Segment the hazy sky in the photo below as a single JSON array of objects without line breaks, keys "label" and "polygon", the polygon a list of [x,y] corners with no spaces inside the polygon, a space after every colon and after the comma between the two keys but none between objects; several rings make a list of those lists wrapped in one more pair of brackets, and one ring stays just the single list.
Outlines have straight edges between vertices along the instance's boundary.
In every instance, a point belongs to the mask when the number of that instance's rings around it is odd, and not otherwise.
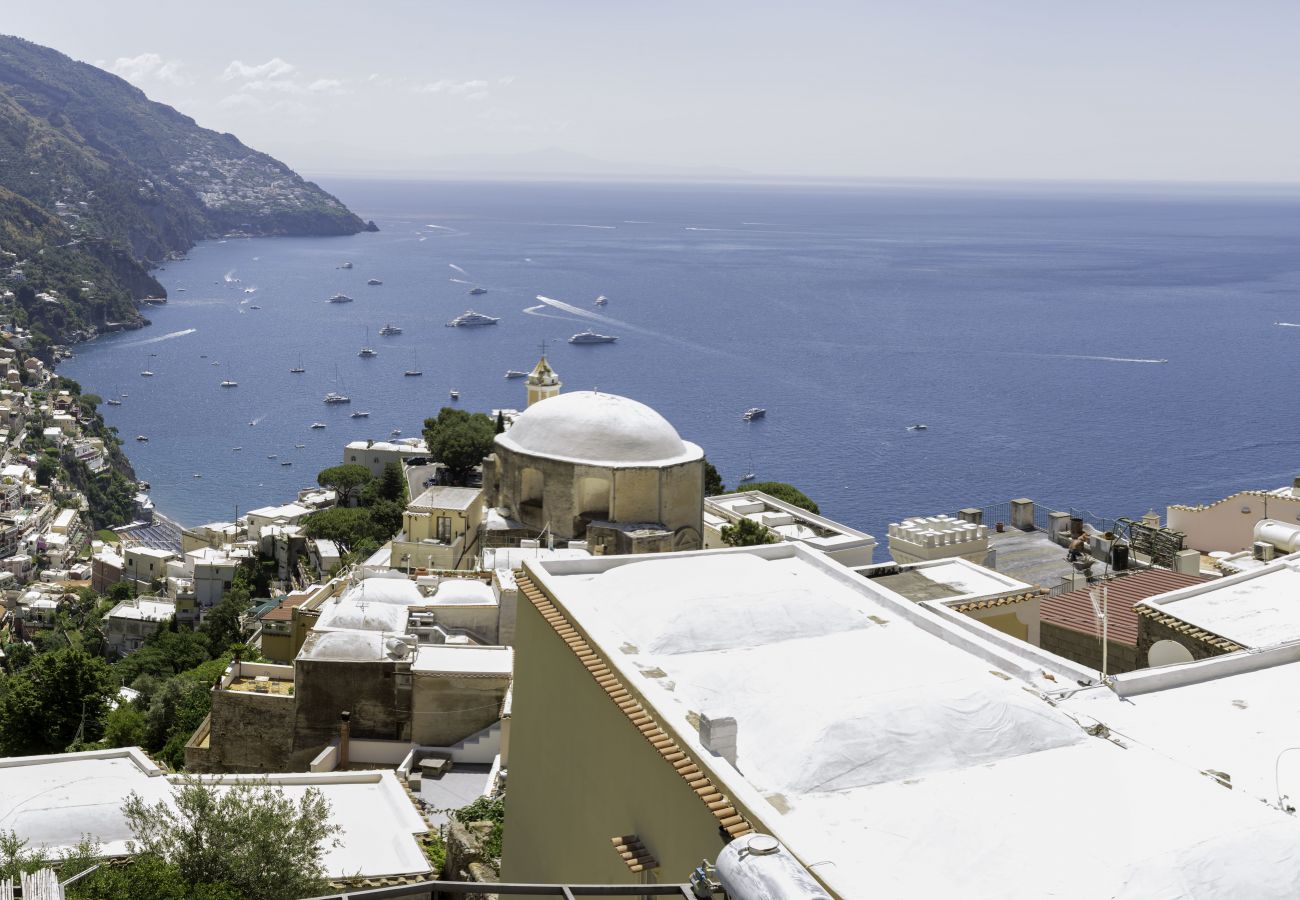
[{"label": "hazy sky", "polygon": [[443,165],[437,158],[524,153],[554,148],[618,164],[797,176],[1112,179],[1300,182],[1300,51],[1300,2],[1057,2],[1053,0],[922,0],[774,3],[759,0],[494,2],[225,0],[219,3],[77,0],[46,3],[0,0],[0,28],[112,70],[209,127],[231,132],[308,174],[419,173]]}]

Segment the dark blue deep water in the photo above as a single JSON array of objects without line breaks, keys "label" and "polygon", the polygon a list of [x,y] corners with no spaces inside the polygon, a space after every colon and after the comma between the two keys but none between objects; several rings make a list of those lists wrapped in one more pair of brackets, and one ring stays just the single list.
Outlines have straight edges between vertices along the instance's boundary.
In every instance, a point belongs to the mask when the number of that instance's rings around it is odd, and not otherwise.
[{"label": "dark blue deep water", "polygon": [[[825,514],[881,536],[889,521],[1025,496],[1114,516],[1220,497],[1237,488],[1277,486],[1300,472],[1300,329],[1273,324],[1300,321],[1300,197],[1203,193],[995,188],[807,188],[332,181],[324,185],[383,230],[344,238],[231,240],[205,243],[158,273],[172,300],[149,312],[153,327],[83,345],[61,370],[104,398],[125,395],[122,406],[103,408],[162,511],[189,525],[290,498],[322,468],[340,461],[344,442],[401,430],[411,437],[457,388],[466,409],[523,406],[523,382],[503,379],[505,369],[530,369],[544,340],[567,389],[600,388],[654,406],[716,463],[729,486],[751,466],[761,478],[794,482],[819,501]],[[483,329],[446,329],[443,323],[471,306],[502,321]],[[620,337],[615,345],[571,346],[565,340],[586,327]],[[326,407],[321,398],[338,385],[354,399],[350,406]],[[747,425],[739,413],[756,404],[769,409],[766,420]],[[367,328],[379,358],[359,359]],[[339,290],[356,298],[350,305],[323,302]],[[377,335],[387,321],[405,329],[397,338]],[[402,377],[414,361],[424,377]],[[308,372],[288,373],[301,358]]]}]

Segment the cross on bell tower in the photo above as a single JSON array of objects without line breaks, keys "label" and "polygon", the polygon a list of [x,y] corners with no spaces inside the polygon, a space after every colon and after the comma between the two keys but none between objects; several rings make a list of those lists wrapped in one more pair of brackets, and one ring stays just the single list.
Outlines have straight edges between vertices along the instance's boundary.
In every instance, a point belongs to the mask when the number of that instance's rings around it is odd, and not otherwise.
[{"label": "cross on bell tower", "polygon": [[544,340],[541,346],[541,356],[538,363],[527,378],[527,406],[531,406],[535,403],[559,394],[562,386],[560,379],[548,362],[546,356],[546,345]]}]

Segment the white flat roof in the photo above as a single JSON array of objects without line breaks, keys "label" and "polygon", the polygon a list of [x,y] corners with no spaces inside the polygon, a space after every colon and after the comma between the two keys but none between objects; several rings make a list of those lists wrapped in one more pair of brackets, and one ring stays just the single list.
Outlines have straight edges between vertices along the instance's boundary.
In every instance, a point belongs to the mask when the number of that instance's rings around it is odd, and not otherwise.
[{"label": "white flat roof", "polygon": [[426,489],[409,504],[407,508],[425,508],[459,510],[465,510],[472,506],[483,494],[482,488],[473,488],[435,485]]},{"label": "white flat roof", "polygon": [[159,621],[171,618],[175,613],[176,603],[166,600],[141,599],[124,601],[114,606],[106,616],[110,618],[115,618]]},{"label": "white flat roof", "polygon": [[1289,557],[1268,566],[1144,600],[1143,604],[1248,648],[1259,648],[1300,640],[1300,558]]},{"label": "white flat roof", "polygon": [[[137,747],[105,751],[0,759],[0,830],[13,829],[34,848],[43,847],[53,853],[73,847],[83,835],[90,834],[102,842],[106,856],[124,855],[131,833],[120,808],[132,791],[140,795],[148,805],[170,798],[172,784],[185,776],[166,776]],[[310,787],[318,789],[331,806],[331,821],[341,828],[339,846],[326,849],[323,860],[329,878],[375,877],[427,873],[430,867],[415,836],[428,831],[392,771],[348,771],[340,773],[198,776],[219,786],[267,780],[296,803]]]},{"label": "white flat roof", "polygon": [[574,559],[591,557],[589,550],[574,548],[566,548],[548,549],[543,547],[533,548],[511,547],[509,548],[491,548],[483,550],[483,567],[490,570],[499,569],[513,570],[521,566],[524,560],[533,559]]},{"label": "white flat roof", "polygon": [[[1064,677],[1030,669],[1011,652],[1002,660],[980,636],[907,601],[881,594],[873,585],[799,545],[783,544],[748,550],[532,563],[525,566],[699,762],[774,835],[841,896],[941,897],[955,889],[969,898],[1218,896],[1227,883],[1239,896],[1291,897],[1300,878],[1300,823],[1158,754],[1093,736],[1039,693],[1075,683]],[[737,721],[737,768],[704,749],[692,722],[698,714]]]},{"label": "white flat roof", "polygon": [[513,652],[509,647],[466,645],[425,645],[418,646],[411,668],[412,673],[477,675],[509,677],[512,671]]}]

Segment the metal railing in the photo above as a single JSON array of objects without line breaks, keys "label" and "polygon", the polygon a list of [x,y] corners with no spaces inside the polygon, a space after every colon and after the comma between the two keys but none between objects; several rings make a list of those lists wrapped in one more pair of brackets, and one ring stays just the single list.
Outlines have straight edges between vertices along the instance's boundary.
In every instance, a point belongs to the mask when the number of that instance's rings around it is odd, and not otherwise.
[{"label": "metal railing", "polygon": [[314,897],[309,900],[381,900],[406,896],[426,888],[432,893],[461,894],[552,896],[571,898],[579,896],[640,896],[679,897],[685,900],[698,900],[690,883],[672,884],[547,884],[435,881],[426,881],[380,888],[342,892]]}]

